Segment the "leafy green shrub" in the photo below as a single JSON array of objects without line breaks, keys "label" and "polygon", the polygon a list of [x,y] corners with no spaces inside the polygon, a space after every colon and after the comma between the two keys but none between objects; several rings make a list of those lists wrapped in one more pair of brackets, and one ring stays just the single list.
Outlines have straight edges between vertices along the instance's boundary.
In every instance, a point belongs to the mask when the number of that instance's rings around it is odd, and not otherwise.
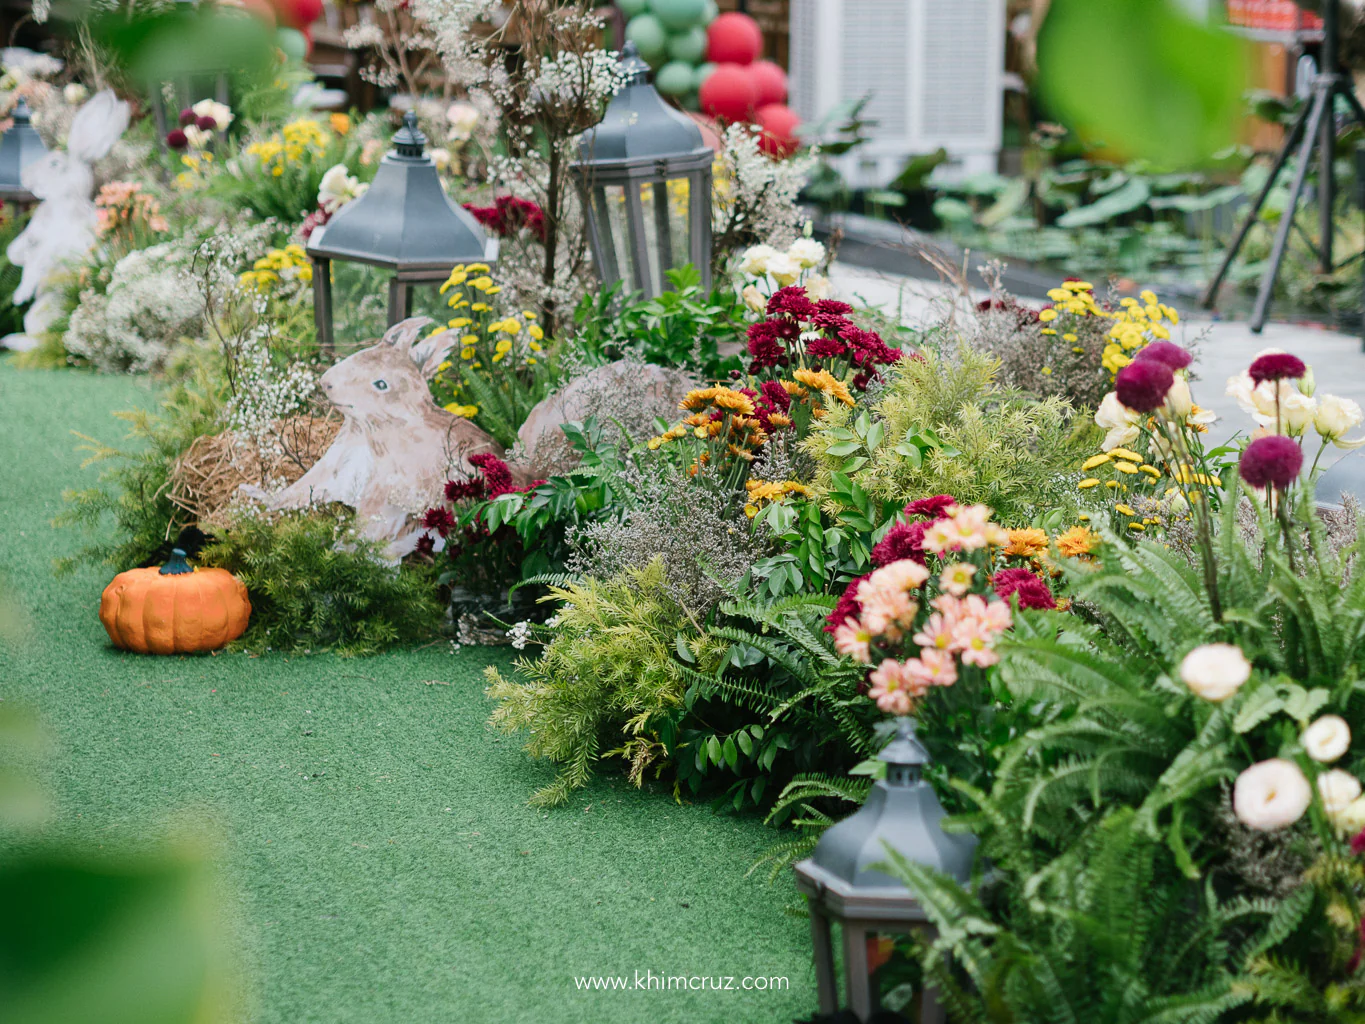
[{"label": "leafy green shrub", "polygon": [[250,625],[240,644],[251,651],[333,651],[345,655],[371,654],[394,644],[431,638],[440,625],[440,609],[434,582],[422,569],[392,566],[380,558],[377,545],[352,535],[349,516],[315,512],[242,519],[202,551],[201,562],[233,571],[247,587],[253,608]]},{"label": "leafy green shrub", "polygon": [[1055,397],[1038,402],[997,384],[998,359],[960,345],[952,356],[926,350],[920,358],[903,358],[890,369],[886,388],[871,406],[870,414],[835,406],[802,444],[818,461],[817,489],[828,493],[840,472],[855,482],[875,501],[903,502],[909,498],[949,492],[965,504],[982,503],[992,507],[1001,523],[1022,524],[1051,509],[1076,507],[1071,470],[1091,449],[1073,427],[1071,406]]},{"label": "leafy green shrub", "polygon": [[588,784],[595,762],[606,756],[621,756],[629,763],[631,781],[642,784],[645,771],[668,753],[658,738],[664,722],[682,708],[687,686],[682,665],[674,656],[686,648],[690,662],[708,665],[718,656],[715,643],[703,637],[667,593],[666,573],[661,559],[642,569],[631,569],[607,581],[588,579],[550,588],[549,598],[564,602],[556,618],[543,631],[548,634],[541,657],[516,661],[517,678],[507,679],[494,666],[486,670],[489,696],[499,703],[490,722],[503,733],[529,732],[528,752],[561,765],[557,779],[531,797],[533,806],[564,804],[573,790]]}]

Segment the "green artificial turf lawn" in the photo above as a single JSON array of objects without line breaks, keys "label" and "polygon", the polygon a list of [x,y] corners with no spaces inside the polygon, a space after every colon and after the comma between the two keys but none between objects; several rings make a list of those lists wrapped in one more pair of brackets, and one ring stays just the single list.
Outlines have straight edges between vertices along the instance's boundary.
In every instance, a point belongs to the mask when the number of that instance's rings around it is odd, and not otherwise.
[{"label": "green artificial turf lawn", "polygon": [[[19,371],[0,358],[0,581],[27,620],[19,643],[0,647],[0,699],[35,705],[56,742],[45,777],[58,809],[55,829],[96,845],[146,842],[189,812],[208,818],[215,833],[230,942],[240,953],[252,1020],[293,1024],[488,1022],[786,1021],[815,1007],[807,924],[783,911],[795,902],[791,882],[744,878],[752,858],[780,837],[756,821],[717,816],[704,806],[680,806],[662,789],[635,791],[610,766],[564,810],[528,809],[525,797],[552,777],[549,766],[530,760],[517,740],[491,733],[480,671],[502,652],[437,647],[350,660],[330,656],[146,658],[112,650],[96,615],[106,570],[54,578],[51,560],[74,549],[78,539],[49,526],[64,488],[89,485],[97,470],[82,470],[72,430],[113,441],[123,432],[111,411],[156,402],[148,382],[74,372]],[[635,973],[787,977],[786,992],[577,992],[575,975]]]}]

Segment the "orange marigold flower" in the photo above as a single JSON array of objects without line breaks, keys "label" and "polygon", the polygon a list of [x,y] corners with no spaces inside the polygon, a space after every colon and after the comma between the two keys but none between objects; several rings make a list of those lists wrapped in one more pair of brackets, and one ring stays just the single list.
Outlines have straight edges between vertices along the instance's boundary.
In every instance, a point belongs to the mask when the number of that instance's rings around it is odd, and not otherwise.
[{"label": "orange marigold flower", "polygon": [[1078,525],[1059,535],[1056,539],[1059,552],[1066,557],[1074,557],[1089,554],[1100,541],[1099,536],[1087,527]]},{"label": "orange marigold flower", "polygon": [[1047,551],[1048,545],[1048,539],[1045,530],[1035,528],[1008,530],[1008,543],[1003,552],[1004,556],[1035,557]]}]

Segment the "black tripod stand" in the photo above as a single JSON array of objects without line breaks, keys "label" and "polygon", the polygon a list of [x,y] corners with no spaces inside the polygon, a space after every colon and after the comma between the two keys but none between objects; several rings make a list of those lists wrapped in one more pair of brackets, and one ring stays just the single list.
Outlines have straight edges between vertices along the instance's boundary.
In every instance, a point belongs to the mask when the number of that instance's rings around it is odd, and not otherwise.
[{"label": "black tripod stand", "polygon": [[1266,269],[1261,281],[1250,322],[1251,331],[1259,334],[1266,321],[1268,308],[1303,194],[1314,149],[1318,151],[1319,166],[1318,195],[1320,226],[1318,242],[1312,244],[1322,274],[1333,272],[1334,203],[1336,192],[1333,167],[1336,136],[1335,103],[1338,96],[1346,100],[1353,118],[1365,125],[1365,110],[1356,97],[1350,80],[1342,74],[1338,64],[1339,29],[1337,0],[1327,0],[1323,5],[1324,34],[1318,72],[1314,79],[1311,99],[1294,123],[1266,181],[1214,277],[1208,285],[1200,304],[1211,309],[1224,279],[1289,158],[1297,150],[1297,161],[1288,203],[1278,225]]}]

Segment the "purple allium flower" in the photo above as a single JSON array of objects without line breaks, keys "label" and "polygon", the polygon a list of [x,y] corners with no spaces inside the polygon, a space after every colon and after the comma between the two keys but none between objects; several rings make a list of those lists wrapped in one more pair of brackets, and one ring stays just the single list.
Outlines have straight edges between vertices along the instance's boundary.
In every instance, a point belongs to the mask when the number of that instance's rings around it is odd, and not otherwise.
[{"label": "purple allium flower", "polygon": [[1189,366],[1193,358],[1186,350],[1171,342],[1159,339],[1140,350],[1136,357],[1137,361],[1152,360],[1165,364],[1173,371],[1181,370]]},{"label": "purple allium flower", "polygon": [[1306,366],[1302,360],[1290,353],[1269,353],[1259,357],[1253,361],[1248,371],[1255,386],[1265,381],[1275,381],[1283,379],[1298,379],[1304,376],[1307,370]]},{"label": "purple allium flower", "polygon": [[1271,486],[1281,489],[1286,488],[1296,480],[1302,468],[1303,458],[1302,450],[1297,443],[1288,437],[1273,435],[1253,440],[1241,455],[1239,466],[1241,476],[1251,486],[1259,488]]},{"label": "purple allium flower", "polygon": [[1154,360],[1137,360],[1121,369],[1116,377],[1115,388],[1119,402],[1128,408],[1143,413],[1150,413],[1161,407],[1169,390],[1174,382],[1174,376],[1170,367],[1164,363]]}]

